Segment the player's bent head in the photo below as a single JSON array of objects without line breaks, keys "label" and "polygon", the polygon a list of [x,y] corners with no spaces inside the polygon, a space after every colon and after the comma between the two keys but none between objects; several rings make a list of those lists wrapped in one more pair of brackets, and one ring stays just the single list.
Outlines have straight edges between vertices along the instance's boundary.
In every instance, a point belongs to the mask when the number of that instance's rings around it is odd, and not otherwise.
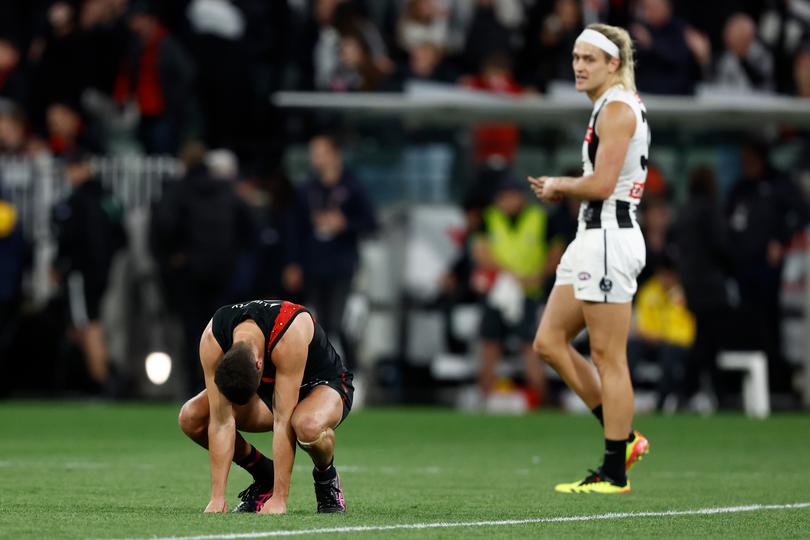
[{"label": "player's bent head", "polygon": [[235,342],[230,349],[226,352],[216,370],[214,380],[221,393],[231,402],[240,405],[248,403],[257,390],[261,380],[261,372],[258,368],[252,350],[246,342]]}]

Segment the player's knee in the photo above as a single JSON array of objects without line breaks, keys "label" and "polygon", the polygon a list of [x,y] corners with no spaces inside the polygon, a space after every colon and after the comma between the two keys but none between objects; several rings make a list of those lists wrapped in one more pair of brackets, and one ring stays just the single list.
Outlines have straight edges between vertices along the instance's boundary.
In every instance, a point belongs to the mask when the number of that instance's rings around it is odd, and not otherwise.
[{"label": "player's knee", "polygon": [[559,351],[561,347],[565,347],[564,341],[557,339],[552,335],[546,332],[537,334],[532,343],[532,348],[535,353],[539,355],[541,359],[553,365],[553,360],[555,356],[555,352]]},{"label": "player's knee", "polygon": [[207,428],[205,418],[197,413],[191,401],[187,401],[182,407],[178,416],[178,424],[183,432],[192,437],[204,432]]},{"label": "player's knee", "polygon": [[606,367],[608,356],[608,352],[606,347],[602,344],[591,341],[589,346],[590,354],[592,360],[597,369],[601,370]]},{"label": "player's knee", "polygon": [[326,431],[327,427],[323,422],[314,415],[303,415],[293,419],[293,426],[298,442],[303,445],[311,444],[321,439]]},{"label": "player's knee", "polygon": [[611,350],[604,344],[591,342],[590,349],[591,358],[593,362],[600,374],[604,374],[618,370],[626,369],[626,360],[622,366],[622,356]]}]

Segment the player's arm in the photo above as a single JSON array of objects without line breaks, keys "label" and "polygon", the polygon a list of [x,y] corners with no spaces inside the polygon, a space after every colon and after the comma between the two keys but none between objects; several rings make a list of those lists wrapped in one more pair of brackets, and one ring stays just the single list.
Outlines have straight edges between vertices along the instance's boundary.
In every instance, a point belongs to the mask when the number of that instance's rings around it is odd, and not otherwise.
[{"label": "player's arm", "polygon": [[230,466],[234,451],[235,435],[235,421],[231,403],[220,392],[214,381],[215,368],[221,360],[223,353],[212,333],[210,322],[201,338],[200,347],[200,357],[205,377],[205,383],[209,405],[209,422],[208,426],[209,458],[211,473],[211,498],[204,512],[227,512],[225,493]]},{"label": "player's arm", "polygon": [[307,359],[309,346],[314,335],[314,322],[306,312],[295,318],[272,352],[272,361],[276,368],[275,386],[273,400],[274,433],[273,438],[274,484],[272,497],[264,506],[263,513],[286,513],[286,503],[289,493],[295,450],[295,435],[291,422],[291,416],[298,402],[299,392]]},{"label": "player's arm", "polygon": [[599,134],[599,144],[594,165],[594,174],[580,177],[529,177],[529,181],[535,193],[544,200],[554,200],[562,196],[585,200],[605,200],[613,193],[626,156],[629,144],[636,127],[636,119],[633,110],[625,103],[616,101],[608,103],[599,115],[597,130]]}]

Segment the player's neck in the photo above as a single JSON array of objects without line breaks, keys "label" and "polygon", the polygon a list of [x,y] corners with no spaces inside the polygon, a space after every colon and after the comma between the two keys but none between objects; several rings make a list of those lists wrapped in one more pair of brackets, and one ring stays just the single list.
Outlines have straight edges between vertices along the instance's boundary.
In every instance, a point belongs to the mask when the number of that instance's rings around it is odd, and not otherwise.
[{"label": "player's neck", "polygon": [[615,79],[609,78],[602,84],[596,88],[592,90],[586,92],[590,100],[594,103],[599,99],[613,86],[617,83]]},{"label": "player's neck", "polygon": [[247,320],[237,325],[233,332],[233,342],[244,342],[251,348],[257,360],[263,359],[264,351],[264,334],[255,322]]}]

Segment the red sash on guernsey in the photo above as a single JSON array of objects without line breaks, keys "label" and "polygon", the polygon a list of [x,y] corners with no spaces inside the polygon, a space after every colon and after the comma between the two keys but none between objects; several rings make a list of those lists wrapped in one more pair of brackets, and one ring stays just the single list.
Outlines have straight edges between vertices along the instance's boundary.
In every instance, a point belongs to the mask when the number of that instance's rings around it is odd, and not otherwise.
[{"label": "red sash on guernsey", "polygon": [[284,301],[274,322],[270,337],[267,344],[267,352],[268,358],[281,335],[285,331],[289,324],[296,314],[306,309],[305,307],[288,301]]}]

